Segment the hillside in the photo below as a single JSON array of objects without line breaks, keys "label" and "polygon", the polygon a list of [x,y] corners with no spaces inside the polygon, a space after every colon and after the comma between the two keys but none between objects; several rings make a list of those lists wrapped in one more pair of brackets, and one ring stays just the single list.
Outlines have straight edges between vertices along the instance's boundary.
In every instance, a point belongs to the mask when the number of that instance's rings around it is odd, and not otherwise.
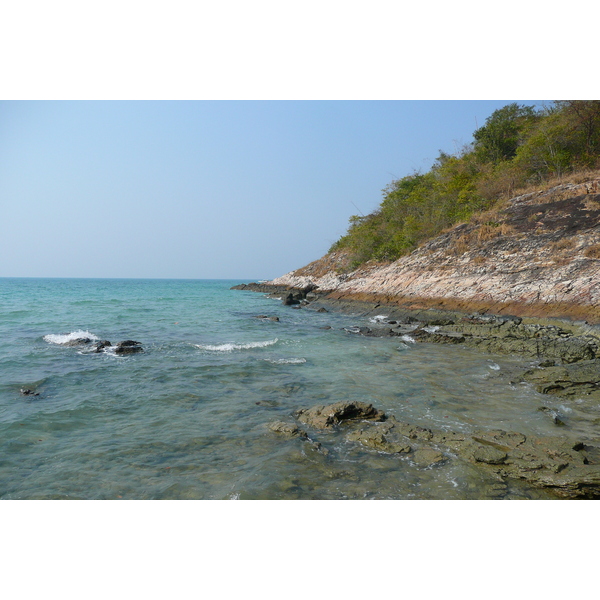
[{"label": "hillside", "polygon": [[317,261],[273,280],[270,284],[299,288],[314,285],[331,299],[348,299],[388,303],[408,308],[436,308],[469,312],[474,311],[540,317],[565,317],[600,324],[600,172],[580,183],[566,183],[511,198],[490,211],[480,213],[421,244],[417,249],[393,262],[368,262],[348,271],[351,259],[348,250],[333,251]]}]

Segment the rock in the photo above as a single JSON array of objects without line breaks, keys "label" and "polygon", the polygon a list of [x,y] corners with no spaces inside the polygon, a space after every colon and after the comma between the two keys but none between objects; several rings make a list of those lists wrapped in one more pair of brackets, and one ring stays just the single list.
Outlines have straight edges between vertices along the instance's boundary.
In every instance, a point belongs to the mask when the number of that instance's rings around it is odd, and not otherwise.
[{"label": "rock", "polygon": [[290,292],[282,298],[282,303],[287,306],[294,305],[295,305],[299,304],[301,299],[303,298],[296,293]]},{"label": "rock", "polygon": [[582,361],[572,364],[543,368],[539,367],[527,371],[522,374],[522,380],[533,384],[538,392],[545,394],[557,394],[563,396],[587,396],[594,393],[600,393],[600,358],[587,361]]},{"label": "rock", "polygon": [[101,341],[97,341],[92,344],[93,349],[92,352],[94,353],[98,353],[103,352],[105,348],[110,347],[112,346],[111,342],[107,340],[103,340]]},{"label": "rock", "polygon": [[277,322],[279,321],[279,317],[275,316],[260,315],[256,315],[255,318],[263,320],[268,320]]},{"label": "rock", "polygon": [[268,424],[268,428],[272,431],[289,437],[299,437],[306,438],[308,437],[306,432],[293,423],[288,423],[281,421],[276,421]]},{"label": "rock", "polygon": [[486,446],[480,446],[475,449],[473,453],[473,457],[475,461],[495,465],[504,463],[508,455],[504,452],[492,446]]},{"label": "rock", "polygon": [[412,458],[416,464],[422,467],[426,467],[441,463],[446,461],[448,459],[442,453],[432,448],[420,448],[414,452]]},{"label": "rock", "polygon": [[365,420],[384,421],[386,417],[384,413],[374,408],[372,404],[356,401],[343,401],[328,405],[319,405],[306,409],[301,409],[295,413],[295,417],[301,422],[310,426],[320,429],[327,429],[339,424],[344,421],[356,421]]},{"label": "rock", "polygon": [[366,446],[382,452],[393,454],[400,453],[407,453],[411,451],[411,447],[409,444],[396,441],[390,441],[385,434],[389,432],[393,426],[384,428],[376,426],[360,429],[350,432],[347,437],[348,441],[358,442]]},{"label": "rock", "polygon": [[555,410],[545,406],[542,406],[537,409],[541,411],[545,412],[550,415],[554,424],[558,426],[565,426],[565,424],[560,417],[559,413]]},{"label": "rock", "polygon": [[136,341],[130,340],[125,340],[117,344],[115,348],[115,353],[120,354],[129,354],[134,353],[143,352],[143,348],[141,347],[141,343]]},{"label": "rock", "polygon": [[38,396],[41,394],[32,391],[31,389],[20,389],[20,393],[23,395],[28,396]]},{"label": "rock", "polygon": [[63,345],[69,347],[74,347],[91,343],[92,339],[83,337],[82,338],[78,338],[71,340],[68,341],[61,345]]}]

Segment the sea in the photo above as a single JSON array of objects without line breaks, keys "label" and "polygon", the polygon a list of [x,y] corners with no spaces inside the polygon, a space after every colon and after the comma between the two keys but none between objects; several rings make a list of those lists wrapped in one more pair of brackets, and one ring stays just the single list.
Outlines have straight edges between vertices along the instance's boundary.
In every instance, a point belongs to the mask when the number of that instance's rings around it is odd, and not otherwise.
[{"label": "sea", "polygon": [[[374,317],[289,307],[265,294],[231,289],[238,280],[83,279],[0,278],[0,499],[214,499],[218,500],[259,499],[544,499],[546,493],[515,482],[503,487],[457,459],[426,467],[415,464],[409,455],[388,455],[349,441],[344,426],[326,432],[309,431],[309,439],[285,437],[268,429],[272,421],[294,422],[294,410],[345,400],[362,400],[405,422],[443,430],[468,432],[481,427],[556,436],[556,427],[541,406],[559,410],[572,435],[593,436],[596,415],[588,415],[576,405],[565,406],[519,382],[516,374],[530,363],[522,358],[490,355],[457,346],[416,343],[410,338],[370,338],[355,334],[353,328],[386,318],[385,312]],[[115,351],[119,341],[138,340],[144,352],[122,355]],[[91,352],[92,344],[68,345],[77,338],[110,341],[104,352]]]}]

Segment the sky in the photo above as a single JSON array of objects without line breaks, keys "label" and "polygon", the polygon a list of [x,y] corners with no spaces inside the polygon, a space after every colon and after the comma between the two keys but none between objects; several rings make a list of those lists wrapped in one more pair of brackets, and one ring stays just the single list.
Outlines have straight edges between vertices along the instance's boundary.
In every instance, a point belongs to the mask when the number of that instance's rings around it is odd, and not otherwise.
[{"label": "sky", "polygon": [[419,170],[428,171],[440,150],[453,153],[472,140],[472,133],[494,111],[511,101],[484,101],[236,100],[156,101],[31,101],[0,101],[0,277],[218,278],[227,279],[272,279],[321,257],[346,230],[350,215],[371,213],[381,201],[383,188],[392,181]]}]

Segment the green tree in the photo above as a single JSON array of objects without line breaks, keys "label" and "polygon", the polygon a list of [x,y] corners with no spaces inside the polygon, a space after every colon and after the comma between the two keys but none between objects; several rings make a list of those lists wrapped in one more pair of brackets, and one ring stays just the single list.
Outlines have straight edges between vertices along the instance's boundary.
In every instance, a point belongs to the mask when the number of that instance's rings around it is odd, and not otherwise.
[{"label": "green tree", "polygon": [[475,140],[475,150],[479,159],[483,162],[497,162],[511,159],[515,156],[517,149],[521,143],[530,125],[538,118],[534,107],[513,103],[493,112],[491,116],[486,119],[485,125],[474,132],[473,136]]}]

